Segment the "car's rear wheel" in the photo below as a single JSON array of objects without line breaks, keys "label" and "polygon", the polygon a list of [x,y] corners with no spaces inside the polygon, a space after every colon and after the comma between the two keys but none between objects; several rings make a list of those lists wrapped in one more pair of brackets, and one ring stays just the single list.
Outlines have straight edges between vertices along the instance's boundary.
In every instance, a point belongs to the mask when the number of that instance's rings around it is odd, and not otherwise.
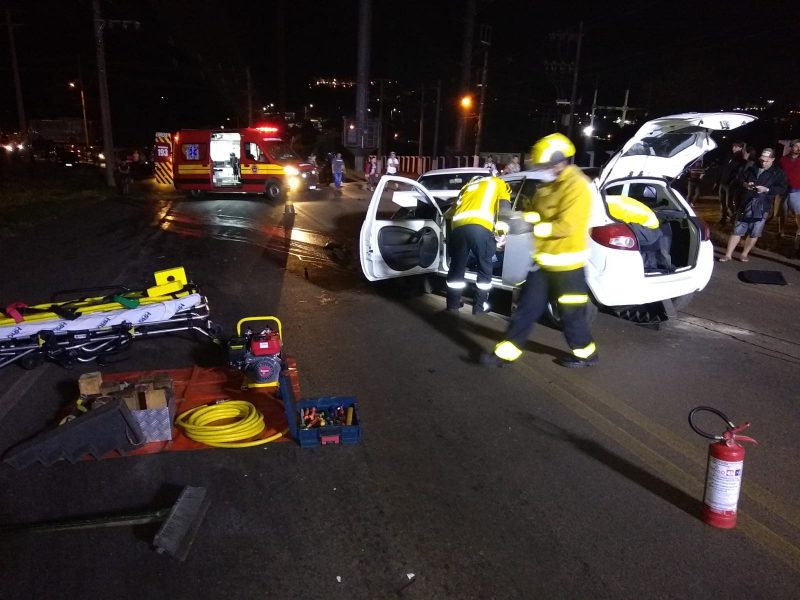
[{"label": "car's rear wheel", "polygon": [[673,307],[677,310],[684,310],[690,303],[693,299],[695,294],[696,293],[692,292],[691,293],[680,296],[672,299]]},{"label": "car's rear wheel", "polygon": [[614,312],[618,317],[640,325],[658,325],[668,319],[666,314],[662,302],[650,303],[652,304],[641,305],[615,309]]}]

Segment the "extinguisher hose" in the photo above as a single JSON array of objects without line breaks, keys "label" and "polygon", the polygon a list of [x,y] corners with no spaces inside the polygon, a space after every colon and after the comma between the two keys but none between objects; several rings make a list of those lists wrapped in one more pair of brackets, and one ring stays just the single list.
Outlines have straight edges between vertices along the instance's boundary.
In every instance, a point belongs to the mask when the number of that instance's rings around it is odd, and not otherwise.
[{"label": "extinguisher hose", "polygon": [[265,438],[258,438],[266,428],[263,414],[250,402],[233,400],[199,406],[177,415],[176,424],[184,430],[185,435],[191,439],[210,446],[228,448],[242,448],[265,444],[276,440],[284,435],[286,431],[279,432]]},{"label": "extinguisher hose", "polygon": [[[734,445],[738,441],[757,443],[753,438],[738,434],[750,426],[750,422],[737,426],[722,412],[712,407],[700,406],[691,410],[688,417],[690,427],[698,434],[705,438],[719,441],[723,441],[729,446]],[[699,412],[710,412],[720,417],[729,427],[721,434],[711,434],[699,428],[694,422],[694,416]]]}]

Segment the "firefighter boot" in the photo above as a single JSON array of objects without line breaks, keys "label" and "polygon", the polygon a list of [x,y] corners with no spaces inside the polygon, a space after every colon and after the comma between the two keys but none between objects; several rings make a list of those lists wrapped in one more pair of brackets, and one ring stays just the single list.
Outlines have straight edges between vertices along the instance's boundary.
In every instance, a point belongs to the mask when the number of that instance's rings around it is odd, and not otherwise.
[{"label": "firefighter boot", "polygon": [[568,355],[557,358],[555,362],[561,366],[568,368],[584,368],[596,365],[599,361],[599,357],[597,352],[595,352],[587,358],[582,358],[572,355]]},{"label": "firefighter boot", "polygon": [[448,288],[447,293],[447,297],[446,310],[450,312],[457,313],[462,305],[461,301],[461,297],[462,293],[460,289],[456,289]]},{"label": "firefighter boot", "polygon": [[488,301],[489,295],[489,291],[477,290],[475,296],[472,312],[473,315],[485,314],[490,312],[490,307]]}]

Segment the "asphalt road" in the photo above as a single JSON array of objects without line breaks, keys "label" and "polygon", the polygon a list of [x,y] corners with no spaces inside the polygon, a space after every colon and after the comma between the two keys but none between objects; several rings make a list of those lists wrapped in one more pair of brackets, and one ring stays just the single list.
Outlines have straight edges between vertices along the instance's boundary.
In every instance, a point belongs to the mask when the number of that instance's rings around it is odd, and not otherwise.
[{"label": "asphalt road", "polygon": [[[294,199],[293,212],[257,199],[233,198],[195,200],[138,188],[133,197],[90,203],[66,218],[0,238],[0,299],[40,302],[55,290],[110,283],[145,284],[155,270],[182,264],[210,299],[213,318],[229,331],[241,316],[276,313],[283,320],[286,351],[298,360],[302,396],[345,394],[359,398],[365,439],[357,446],[302,449],[290,442],[249,449],[179,452],[15,470],[0,464],[0,522],[16,523],[164,504],[182,485],[207,485],[213,501],[187,562],[181,564],[150,550],[148,527],[33,534],[0,538],[0,598],[588,598],[796,598],[800,579],[800,520],[796,480],[800,459],[797,437],[800,325],[796,319],[800,273],[793,262],[765,254],[753,258],[746,268],[782,271],[790,286],[745,285],[737,277],[741,262],[717,264],[710,286],[682,313],[656,332],[601,313],[594,327],[602,361],[596,368],[572,372],[552,362],[565,348],[561,333],[543,326],[536,328],[525,356],[512,367],[487,371],[473,364],[476,353],[495,344],[507,323],[501,313],[475,318],[465,310],[456,325],[440,318],[444,298],[365,282],[358,271],[356,235],[367,197],[356,183],[337,195],[330,189]],[[748,446],[738,527],[730,531],[715,530],[698,520],[708,444],[687,426],[686,415],[694,405],[715,405],[737,422],[750,421],[759,446]],[[93,364],[68,371],[50,363],[31,372],[13,365],[0,369],[0,452],[50,425],[71,392],[70,384]],[[185,367],[219,360],[210,348],[186,337],[139,340],[122,362],[106,367],[111,371]]]}]

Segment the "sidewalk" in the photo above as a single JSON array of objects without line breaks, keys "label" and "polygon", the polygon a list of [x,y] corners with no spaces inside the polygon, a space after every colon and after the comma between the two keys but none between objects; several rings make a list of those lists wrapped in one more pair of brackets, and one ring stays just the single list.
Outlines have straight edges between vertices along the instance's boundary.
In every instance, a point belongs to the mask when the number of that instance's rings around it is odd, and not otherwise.
[{"label": "sidewalk", "polygon": [[[765,259],[777,262],[800,269],[800,258],[795,258],[793,243],[795,231],[794,215],[790,215],[786,220],[784,236],[778,238],[778,225],[777,218],[773,218],[767,221],[763,234],[750,254]],[[720,211],[717,196],[700,196],[694,208],[695,213],[707,223],[711,232],[711,239],[720,255],[724,254],[732,229],[732,224],[723,225],[719,224]],[[741,242],[733,254],[735,258],[739,256],[743,242]]]}]

